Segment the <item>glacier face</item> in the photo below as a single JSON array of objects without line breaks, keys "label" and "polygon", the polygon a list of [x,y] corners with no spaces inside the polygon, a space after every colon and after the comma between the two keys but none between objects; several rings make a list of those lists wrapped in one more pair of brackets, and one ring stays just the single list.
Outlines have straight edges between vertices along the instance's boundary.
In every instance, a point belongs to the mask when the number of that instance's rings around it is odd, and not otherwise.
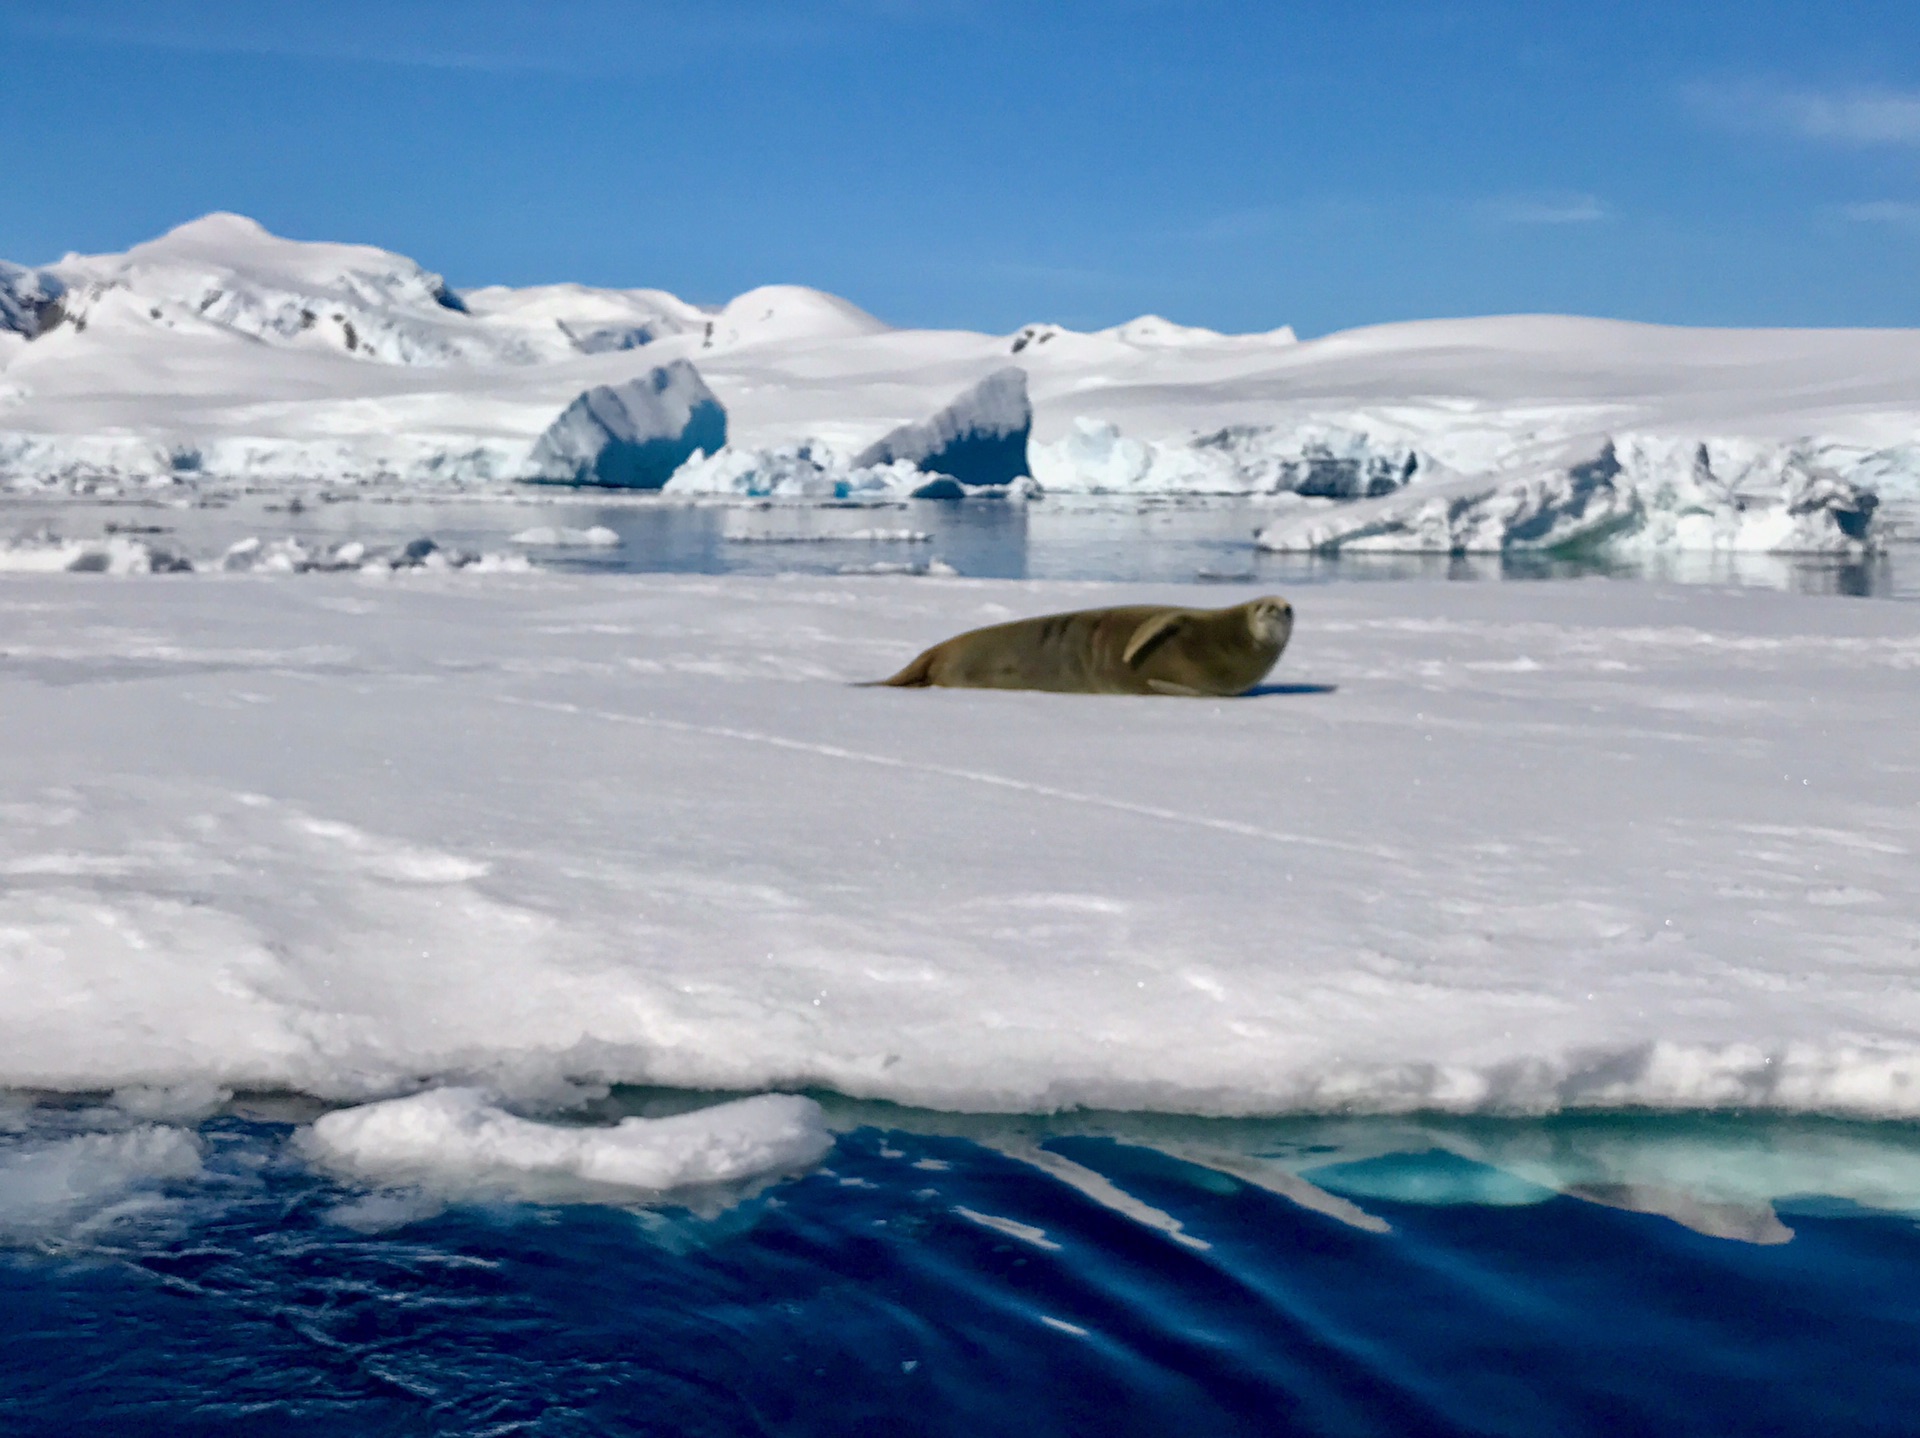
[{"label": "glacier face", "polygon": [[1630,434],[1606,440],[1596,453],[1563,455],[1488,475],[1461,476],[1407,488],[1370,501],[1286,515],[1258,532],[1257,545],[1281,552],[1581,552],[1624,557],[1668,550],[1744,553],[1861,553],[1872,546],[1877,494],[1845,477],[1802,447],[1722,440],[1694,442]]},{"label": "glacier face", "polygon": [[[1300,342],[1289,330],[1230,336],[1147,317],[1092,334],[1033,324],[1011,336],[895,329],[841,298],[796,286],[762,286],[721,305],[696,305],[663,291],[562,285],[454,290],[412,259],[368,246],[288,241],[239,216],[214,214],[119,255],[71,256],[39,269],[0,265],[0,489],[106,491],[245,483],[480,488],[588,474],[561,435],[601,456],[619,425],[600,424],[584,396],[617,392],[676,362],[695,361],[727,432],[698,434],[669,480],[649,461],[645,482],[675,494],[810,498],[908,494],[944,473],[954,494],[1007,485],[1062,494],[1294,496],[1264,535],[1276,548],[1558,547],[1600,532],[1613,547],[1836,548],[1916,530],[1920,498],[1920,331],[1690,331],[1548,315],[1385,325]],[[1588,486],[1573,471],[1611,447],[1622,473]]]}]

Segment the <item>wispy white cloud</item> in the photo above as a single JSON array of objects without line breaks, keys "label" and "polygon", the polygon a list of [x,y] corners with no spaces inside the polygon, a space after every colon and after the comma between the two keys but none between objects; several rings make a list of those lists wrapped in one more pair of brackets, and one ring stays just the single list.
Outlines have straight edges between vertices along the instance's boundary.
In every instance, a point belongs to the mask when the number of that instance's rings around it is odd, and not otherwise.
[{"label": "wispy white cloud", "polygon": [[1882,200],[1849,204],[1841,208],[1841,216],[1848,221],[1860,224],[1889,226],[1920,234],[1920,202],[1894,201]]},{"label": "wispy white cloud", "polygon": [[1920,145],[1920,91],[1868,87],[1822,90],[1749,80],[1737,82],[1705,82],[1689,86],[1684,93],[1688,104],[1708,122],[1736,131],[1792,134],[1806,139],[1856,145]]},{"label": "wispy white cloud", "polygon": [[1595,223],[1611,219],[1612,211],[1598,196],[1580,192],[1559,192],[1543,194],[1504,196],[1481,205],[1481,211],[1486,217],[1503,224],[1522,225],[1574,225]]}]

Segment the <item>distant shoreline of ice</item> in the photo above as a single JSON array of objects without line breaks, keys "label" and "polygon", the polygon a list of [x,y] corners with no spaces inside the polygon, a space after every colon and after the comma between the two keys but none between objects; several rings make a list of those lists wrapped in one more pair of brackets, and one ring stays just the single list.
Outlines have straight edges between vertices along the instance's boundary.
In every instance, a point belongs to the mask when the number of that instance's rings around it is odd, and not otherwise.
[{"label": "distant shoreline of ice", "polygon": [[[1264,541],[1281,549],[1474,553],[1587,544],[1619,550],[1864,551],[1920,522],[1920,331],[1693,330],[1556,316],[1505,316],[1378,326],[1300,342],[1289,332],[1229,336],[1148,317],[1091,334],[1032,324],[1011,335],[897,330],[838,297],[794,286],[762,287],[721,306],[697,306],[660,291],[559,286],[455,292],[411,259],[372,247],[287,241],[236,215],[210,215],[120,255],[72,256],[38,270],[0,265],[0,494],[139,492],[185,495],[228,484],[477,492],[584,478],[716,495],[805,501],[1005,490],[1025,467],[1041,494],[1294,496],[1326,513],[1279,519]],[[1599,494],[1589,476],[1607,454],[1619,462]]]}]

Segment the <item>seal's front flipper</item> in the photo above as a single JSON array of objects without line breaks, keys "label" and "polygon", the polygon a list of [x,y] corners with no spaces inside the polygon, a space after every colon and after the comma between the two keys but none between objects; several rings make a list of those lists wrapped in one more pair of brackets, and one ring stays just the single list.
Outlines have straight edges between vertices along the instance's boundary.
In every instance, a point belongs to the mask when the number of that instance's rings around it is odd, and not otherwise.
[{"label": "seal's front flipper", "polygon": [[1146,682],[1146,686],[1152,693],[1183,697],[1220,697],[1216,695],[1209,695],[1205,691],[1163,680],[1150,678]]},{"label": "seal's front flipper", "polygon": [[1137,671],[1156,650],[1174,637],[1186,625],[1187,616],[1177,612],[1160,615],[1143,622],[1130,638],[1122,654],[1122,664]]}]

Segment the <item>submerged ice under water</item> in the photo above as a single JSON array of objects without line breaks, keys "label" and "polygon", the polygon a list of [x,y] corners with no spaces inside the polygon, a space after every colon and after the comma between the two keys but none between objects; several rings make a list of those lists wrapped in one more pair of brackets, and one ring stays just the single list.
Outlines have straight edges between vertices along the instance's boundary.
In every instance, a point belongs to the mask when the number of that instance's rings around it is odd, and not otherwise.
[{"label": "submerged ice under water", "polygon": [[[1920,1136],[1903,1126],[1731,1117],[1210,1121],[1090,1115],[1057,1119],[963,1118],[827,1100],[837,1142],[807,1174],[652,1207],[546,1202],[525,1194],[366,1189],[309,1165],[302,1141],[314,1112],[274,1100],[235,1103],[196,1123],[76,1102],[14,1107],[0,1149],[0,1334],[12,1378],[0,1406],[8,1433],[703,1434],[1356,1434],[1905,1433],[1919,1396]],[[686,1109],[698,1096],[615,1091],[594,1118]]]}]

